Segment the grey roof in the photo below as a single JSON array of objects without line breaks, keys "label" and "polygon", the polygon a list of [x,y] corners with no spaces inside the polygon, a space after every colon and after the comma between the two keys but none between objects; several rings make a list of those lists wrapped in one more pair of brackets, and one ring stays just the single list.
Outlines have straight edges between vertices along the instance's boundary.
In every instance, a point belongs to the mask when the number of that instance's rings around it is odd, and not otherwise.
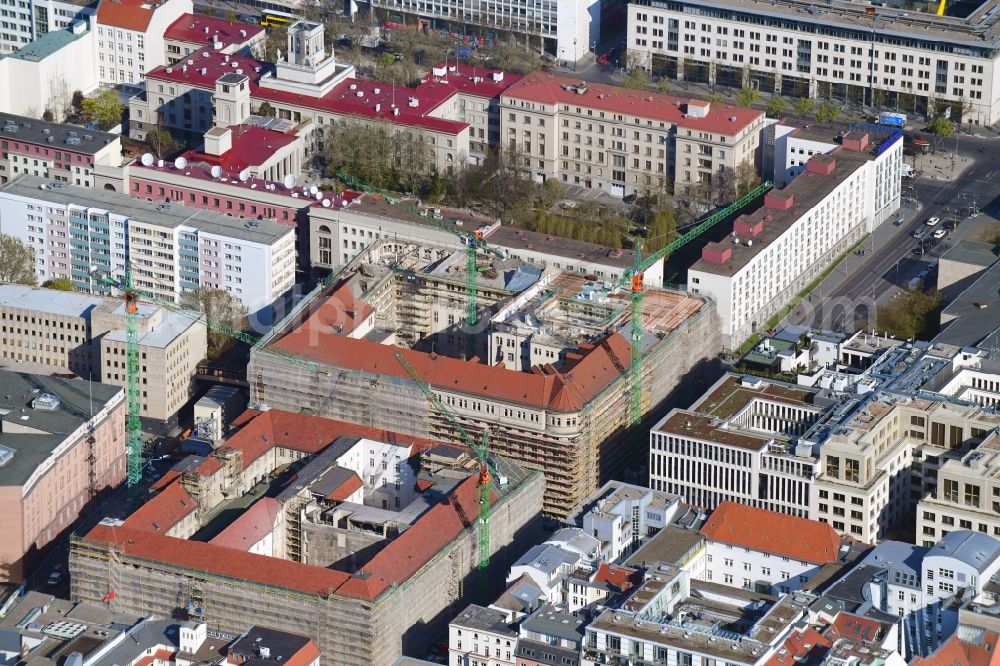
[{"label": "grey roof", "polygon": [[[166,348],[189,329],[197,324],[202,325],[190,318],[173,311],[144,303],[139,303],[139,317],[149,317],[158,310],[162,310],[162,318],[159,324],[149,331],[138,333],[137,340],[141,347]],[[127,331],[120,329],[116,329],[105,333],[104,340],[127,344]],[[125,304],[121,302],[111,302],[107,307],[113,308],[113,313],[124,318],[125,314]]]},{"label": "grey roof", "polygon": [[4,628],[0,628],[0,652],[5,653],[19,653],[21,649],[21,633],[15,630]]},{"label": "grey roof", "polygon": [[548,544],[534,545],[516,561],[514,566],[528,566],[548,574],[553,574],[564,564],[574,564],[579,560],[577,555],[557,546]]},{"label": "grey roof", "polygon": [[987,243],[965,240],[960,240],[946,252],[941,255],[940,261],[948,260],[988,267],[997,262],[1000,257],[997,246]]},{"label": "grey roof", "polygon": [[886,570],[889,584],[893,584],[919,588],[921,583],[921,568],[922,560],[929,549],[904,542],[890,540],[881,542],[864,557],[861,564],[879,567]]},{"label": "grey roof", "polygon": [[596,556],[600,547],[600,541],[596,538],[584,532],[581,528],[573,527],[568,527],[559,530],[548,539],[546,543],[558,545],[564,543],[569,547],[576,549],[588,556]]},{"label": "grey roof", "polygon": [[89,31],[85,30],[77,34],[68,28],[61,30],[49,32],[29,43],[17,51],[7,55],[7,57],[32,62],[39,62],[51,56],[66,46],[86,36]]},{"label": "grey roof", "polygon": [[[0,420],[12,424],[2,431],[15,425],[34,429],[37,433],[0,432],[0,444],[13,452],[12,458],[0,465],[0,486],[20,485],[26,481],[34,471],[66,437],[89,419],[89,414],[98,412],[116,395],[122,392],[123,388],[79,380],[69,380],[48,376],[0,370]],[[33,408],[32,403],[43,394],[55,395],[60,401],[54,410]]]},{"label": "grey roof", "polygon": [[580,663],[580,651],[523,638],[519,639],[515,653],[516,657],[522,658],[528,663],[544,664],[548,666],[575,666]]},{"label": "grey roof", "polygon": [[982,573],[1000,554],[1000,541],[980,532],[965,530],[956,530],[949,533],[927,551],[926,556],[932,556],[949,557],[960,561]]},{"label": "grey roof", "polygon": [[[229,646],[229,654],[249,658],[246,663],[254,662],[263,663],[281,663],[286,661],[308,645],[310,639],[305,636],[258,626],[254,626],[242,636]],[[269,649],[270,657],[262,657],[259,649],[263,647]]]},{"label": "grey roof", "polygon": [[589,621],[587,617],[581,614],[570,612],[550,604],[545,604],[521,622],[521,632],[535,632],[545,636],[558,638],[578,643],[582,642],[585,628]]},{"label": "grey roof", "polygon": [[0,137],[8,139],[91,155],[95,154],[111,142],[119,140],[119,135],[85,128],[81,126],[49,122],[7,113],[0,113]]},{"label": "grey roof", "polygon": [[[48,187],[52,180],[24,174],[0,187],[0,192],[67,205],[73,205],[104,210],[136,220],[169,228],[186,227],[195,228],[201,231],[263,244],[272,244],[283,237],[294,233],[294,229],[290,226],[267,220],[247,220],[204,209],[186,207],[175,203],[152,202],[134,198],[127,194],[81,187],[60,183],[58,187]],[[48,189],[39,189],[44,184]]]},{"label": "grey roof", "polygon": [[522,613],[531,612],[538,604],[544,593],[534,582],[528,574],[524,574],[510,585],[494,602],[492,606]]},{"label": "grey roof", "polygon": [[0,284],[0,306],[18,308],[38,313],[85,318],[89,319],[90,313],[93,309],[103,302],[102,298],[78,292],[72,292],[13,284]]},{"label": "grey roof", "polygon": [[497,610],[472,604],[452,620],[452,624],[465,628],[487,631],[497,634],[515,637],[518,633],[507,624],[505,615]]},{"label": "grey roof", "polygon": [[[996,345],[996,334],[1000,326],[1000,262],[997,262],[981,274],[975,282],[943,309],[942,315],[956,318],[946,324],[933,341],[964,347],[973,346],[988,347]],[[978,307],[977,304],[985,304],[986,307]]]}]

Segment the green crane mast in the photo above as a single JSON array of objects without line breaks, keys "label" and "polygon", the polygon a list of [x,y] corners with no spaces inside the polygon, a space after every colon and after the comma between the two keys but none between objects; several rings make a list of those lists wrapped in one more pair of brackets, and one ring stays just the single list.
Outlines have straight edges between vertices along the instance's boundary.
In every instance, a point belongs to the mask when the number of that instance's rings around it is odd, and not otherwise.
[{"label": "green crane mast", "polygon": [[460,230],[452,223],[428,217],[426,210],[403,202],[396,197],[340,170],[336,174],[337,178],[354,189],[381,196],[390,203],[427,219],[428,223],[459,237],[466,250],[465,283],[466,358],[476,357],[476,336],[475,329],[478,318],[478,250],[490,253],[501,259],[506,258],[506,254],[502,251],[492,247],[487,243],[483,230],[476,230],[471,232]]},{"label": "green crane mast", "polygon": [[[208,328],[222,333],[253,347],[261,338],[237,329],[226,323],[211,318],[201,312],[185,308],[149,292],[135,288],[132,276],[131,266],[127,266],[121,280],[92,269],[91,275],[96,281],[120,291],[125,302],[127,415],[126,420],[126,478],[130,508],[137,508],[143,499],[142,477],[144,446],[142,436],[140,390],[141,382],[138,343],[139,298],[204,324]],[[272,349],[268,351],[304,367],[313,368],[315,364],[277,349]]]},{"label": "green crane mast", "polygon": [[747,205],[770,190],[774,184],[767,180],[728,206],[714,213],[698,223],[685,233],[664,247],[643,259],[641,242],[637,241],[635,247],[635,260],[632,270],[624,275],[611,287],[610,292],[630,285],[631,322],[630,333],[631,357],[628,372],[628,413],[629,425],[634,426],[640,423],[642,416],[642,368],[643,352],[642,348],[643,332],[642,319],[644,287],[643,282],[643,273],[665,257],[699,236],[707,230]]},{"label": "green crane mast", "polygon": [[479,477],[477,483],[478,492],[479,512],[475,525],[476,530],[477,552],[476,565],[484,579],[490,562],[490,544],[489,521],[491,510],[491,491],[494,487],[494,478],[499,478],[490,456],[488,436],[487,431],[483,431],[481,442],[477,442],[462,426],[452,412],[438,397],[401,353],[397,352],[393,355],[419,387],[438,412],[446,418],[479,462]]}]

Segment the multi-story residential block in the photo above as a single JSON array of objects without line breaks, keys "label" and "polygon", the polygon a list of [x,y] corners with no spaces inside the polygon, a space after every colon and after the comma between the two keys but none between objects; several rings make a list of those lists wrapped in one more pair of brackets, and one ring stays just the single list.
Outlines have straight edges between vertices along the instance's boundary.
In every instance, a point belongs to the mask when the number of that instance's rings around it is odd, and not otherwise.
[{"label": "multi-story residential block", "polygon": [[590,618],[589,614],[569,610],[564,606],[554,606],[550,604],[544,604],[520,622],[515,656],[517,666],[578,666],[585,628]]},{"label": "multi-story residential block", "polygon": [[266,35],[264,27],[254,24],[233,21],[199,14],[190,13],[182,15],[167,28],[163,36],[165,52],[163,64],[172,65],[197,51],[208,49],[229,55],[257,53],[262,50]]},{"label": "multi-story residential block", "polygon": [[[97,72],[95,65],[97,43],[87,20],[75,20],[65,29],[50,32],[0,59],[0,112],[40,118],[47,110],[57,119],[63,118],[70,107],[74,90],[89,93],[98,87]],[[28,0],[15,0],[20,5],[28,6]]]},{"label": "multi-story residential block", "polygon": [[0,370],[0,523],[4,536],[0,552],[0,578],[6,583],[20,583],[29,573],[39,552],[58,537],[80,517],[81,511],[106,490],[121,482],[125,474],[125,423],[126,401],[122,389],[94,383]]},{"label": "multi-story residential block", "polygon": [[139,87],[148,71],[165,64],[166,60],[165,32],[183,15],[190,15],[193,11],[192,0],[162,0],[152,3],[142,0],[100,0],[96,16],[97,64],[98,80],[102,86],[124,86]]},{"label": "multi-story residential block", "polygon": [[[632,251],[606,247],[593,243],[557,237],[496,223],[496,220],[458,210],[424,207],[425,216],[413,211],[412,207],[389,204],[384,199],[366,195],[355,197],[345,192],[346,203],[331,197],[331,206],[313,205],[308,211],[310,234],[310,260],[313,267],[328,270],[341,270],[380,238],[433,244],[458,249],[464,247],[459,235],[442,228],[446,219],[454,223],[456,231],[478,229],[491,246],[503,251],[508,256],[532,267],[546,268],[577,274],[601,282],[617,282],[627,275],[636,261]],[[643,274],[648,285],[663,284],[663,264],[657,262]],[[602,296],[595,291],[585,298],[599,300]],[[441,216],[436,225],[427,216]]]},{"label": "multi-story residential block", "polygon": [[500,3],[490,3],[478,0],[457,8],[439,0],[417,4],[409,0],[377,0],[373,5],[394,15],[401,14],[416,21],[418,26],[456,33],[460,35],[483,35],[477,39],[482,43],[487,35],[493,40],[497,34],[509,34],[517,41],[527,41],[565,61],[577,61],[594,48],[601,40],[601,16],[620,9],[621,5],[611,0],[548,0],[540,4],[533,4],[524,0],[506,0]]},{"label": "multi-story residential block", "polygon": [[840,149],[832,154],[815,154],[806,161],[806,171],[797,175],[785,188],[767,193],[763,208],[735,219],[730,242],[710,243],[703,248],[702,258],[688,269],[688,284],[692,292],[710,294],[718,304],[723,333],[729,348],[736,348],[818,275],[866,234],[870,233],[900,208],[900,166],[902,162],[902,135],[895,133],[875,146],[870,135],[856,130],[841,138]]},{"label": "multi-story residential block", "polygon": [[227,290],[252,312],[271,304],[294,285],[295,257],[293,228],[267,220],[241,219],[197,208],[139,200],[124,194],[73,186],[24,174],[0,188],[0,215],[20,223],[4,230],[26,241],[36,254],[36,276],[41,280],[68,277],[79,290],[108,295],[111,289],[92,276],[93,269],[115,276],[123,275],[127,264],[131,265],[137,287],[173,302],[201,286]]},{"label": "multi-story residential block", "polygon": [[682,500],[680,496],[617,481],[609,481],[590,498],[584,501],[576,512],[567,517],[567,522],[580,525],[585,533],[600,540],[602,548],[600,558],[603,562],[614,563],[619,562],[632,553],[651,537],[670,523],[680,510]]},{"label": "multi-story residential block", "polygon": [[842,539],[830,524],[725,501],[715,509],[700,530],[707,540],[705,579],[726,585],[733,585],[770,594],[790,593],[800,589],[823,567],[841,559]]},{"label": "multi-story residential block", "polygon": [[628,61],[661,76],[733,87],[752,86],[786,96],[804,96],[889,105],[905,112],[936,113],[951,108],[951,118],[978,125],[991,125],[1000,119],[1000,97],[997,92],[997,62],[1000,46],[995,34],[996,18],[987,2],[960,16],[939,16],[926,12],[915,12],[904,6],[886,5],[874,9],[843,1],[779,2],[765,6],[744,0],[728,0],[721,5],[699,0],[685,0],[675,3],[658,0],[639,0],[628,5]]},{"label": "multi-story residential block", "polygon": [[501,611],[472,604],[448,624],[448,664],[481,664],[485,666],[515,666],[515,652],[518,640],[517,628],[509,623],[507,615]]},{"label": "multi-story residential block", "polygon": [[501,148],[519,153],[526,172],[539,181],[555,177],[564,183],[601,189],[618,198],[632,193],[663,191],[671,182],[678,193],[696,186],[719,187],[725,181],[734,184],[737,167],[754,164],[765,117],[760,111],[595,83],[535,72],[501,93]]},{"label": "multi-story residential block", "polygon": [[[122,301],[84,294],[6,284],[0,286],[0,358],[56,371],[69,371],[81,377],[111,385],[124,386],[126,382],[126,338]],[[142,417],[160,420],[173,420],[178,410],[193,396],[195,365],[205,357],[207,341],[205,325],[159,307],[141,304],[138,318]]]},{"label": "multi-story residential block", "polygon": [[64,29],[74,21],[82,19],[91,20],[96,11],[97,4],[96,0],[3,0],[0,4],[4,21],[0,24],[0,55],[16,51],[50,32]]},{"label": "multi-story residential block", "polygon": [[0,112],[0,184],[5,183],[23,173],[85,187],[94,187],[97,183],[95,172],[97,166],[117,167],[121,165],[121,143],[119,135],[92,130],[81,127],[43,121]]}]

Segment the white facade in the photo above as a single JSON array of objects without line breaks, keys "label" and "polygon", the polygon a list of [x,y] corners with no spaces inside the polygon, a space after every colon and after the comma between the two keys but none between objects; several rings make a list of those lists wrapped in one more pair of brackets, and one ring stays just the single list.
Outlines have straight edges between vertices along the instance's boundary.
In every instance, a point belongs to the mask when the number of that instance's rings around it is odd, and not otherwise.
[{"label": "white facade", "polygon": [[710,540],[706,544],[706,562],[704,576],[705,580],[726,585],[740,587],[770,594],[777,594],[793,592],[799,589],[820,569],[821,565],[775,554],[764,551]]},{"label": "white facade", "polygon": [[50,32],[65,29],[73,20],[94,16],[94,8],[83,2],[77,3],[58,0],[0,0],[0,10],[3,19],[0,23],[0,54],[16,51],[31,42]]},{"label": "white facade", "polygon": [[877,100],[906,112],[925,113],[929,105],[939,110],[951,106],[953,117],[984,126],[1000,120],[1000,71],[997,67],[998,43],[993,32],[996,16],[975,12],[965,19],[941,18],[901,6],[881,5],[873,17],[866,15],[864,6],[849,2],[770,3],[766,5],[737,0],[726,3],[726,12],[703,0],[685,0],[667,3],[662,0],[642,0],[628,5],[627,47],[630,61],[659,75],[698,81],[713,81],[736,88],[753,85],[768,93],[871,102],[870,84],[879,94]]},{"label": "white facade", "polygon": [[94,63],[97,57],[94,30],[88,29],[86,21],[76,21],[68,28],[48,33],[20,51],[0,59],[0,112],[40,118],[47,109],[56,114],[69,108],[73,92],[77,90],[87,93],[95,89],[98,85]]},{"label": "white facade", "polygon": [[[736,221],[731,244],[706,245],[702,258],[688,270],[688,285],[691,292],[709,294],[717,303],[723,334],[729,348],[737,348],[806,285],[853,245],[899,209],[903,141],[901,137],[872,160],[845,149],[831,155],[814,155],[810,160],[809,173],[794,180],[786,188],[769,193],[765,199],[765,210],[756,212],[742,225],[743,216]],[[817,202],[814,179],[835,176],[832,170],[846,170],[846,177],[834,177]],[[866,138],[861,148],[868,149]]]},{"label": "white facade", "polygon": [[506,624],[506,616],[496,609],[470,605],[449,624],[448,641],[448,664],[452,666],[514,666],[517,632]]},{"label": "white facade", "polygon": [[415,478],[409,460],[412,450],[412,446],[400,446],[370,439],[361,439],[347,452],[336,460],[338,465],[354,471],[363,482],[365,495],[382,494],[388,497],[389,508],[397,510],[410,504],[414,499]]},{"label": "white facade", "polygon": [[[149,4],[142,5],[134,0],[118,0],[123,5],[128,5],[128,18],[123,17],[127,9],[114,6],[114,0],[103,0],[97,15],[97,72],[99,84],[106,86],[124,84],[139,85],[144,79],[144,74],[152,69],[166,64],[164,33],[171,24],[184,14],[193,12],[192,0],[163,0],[151,9]],[[148,13],[148,23],[144,26],[133,23],[133,15]]]},{"label": "white facade", "polygon": [[680,507],[680,497],[642,487],[620,482],[609,482],[598,492],[596,501],[581,517],[583,532],[600,540],[602,549],[600,559],[605,562],[616,563],[635,550],[651,536],[670,523]]}]

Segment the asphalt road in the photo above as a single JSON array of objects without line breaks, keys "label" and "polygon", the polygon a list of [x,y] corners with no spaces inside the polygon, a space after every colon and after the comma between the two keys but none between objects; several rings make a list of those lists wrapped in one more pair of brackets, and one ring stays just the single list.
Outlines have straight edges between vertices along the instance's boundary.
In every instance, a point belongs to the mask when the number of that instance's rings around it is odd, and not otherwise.
[{"label": "asphalt road", "polygon": [[[924,229],[928,236],[936,229],[949,228],[957,210],[975,205],[987,216],[1000,214],[1000,191],[996,186],[1000,171],[997,140],[963,136],[958,141],[958,152],[951,167],[955,139],[946,140],[937,155],[917,158],[917,166],[923,172],[916,178],[903,180],[904,205],[897,217],[886,221],[861,246],[865,255],[854,254],[846,258],[823,283],[790,314],[786,321],[836,331],[854,331],[856,320],[867,318],[870,310],[878,303],[884,303],[908,285],[912,278],[928,270],[928,279],[933,283],[933,268],[939,256],[958,240],[968,237],[974,240],[979,233],[966,215],[958,216],[958,224],[937,246],[920,256],[913,251],[921,244],[911,236],[916,229]],[[943,221],[933,228],[926,226],[926,220],[937,216]],[[903,222],[899,227],[890,220],[902,218]]]}]

